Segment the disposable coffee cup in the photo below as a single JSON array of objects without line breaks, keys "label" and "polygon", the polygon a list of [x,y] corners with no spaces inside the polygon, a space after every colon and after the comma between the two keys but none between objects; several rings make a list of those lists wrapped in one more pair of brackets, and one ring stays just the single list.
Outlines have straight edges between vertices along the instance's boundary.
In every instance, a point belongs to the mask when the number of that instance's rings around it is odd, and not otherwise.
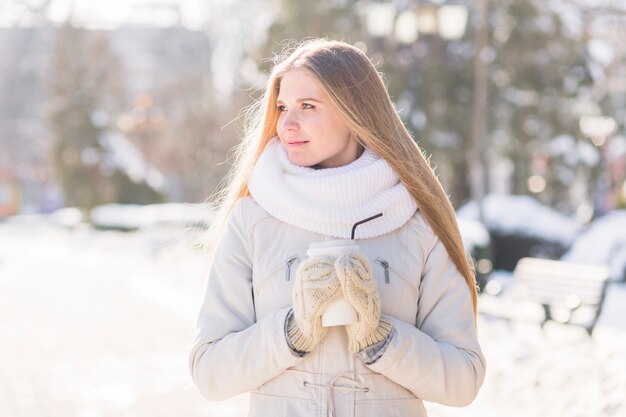
[{"label": "disposable coffee cup", "polygon": [[[322,316],[322,326],[327,327],[346,325],[357,322],[357,316],[355,311],[345,298],[340,298],[327,307]],[[338,256],[347,251],[359,251],[359,246],[352,240],[345,239],[341,240],[335,240],[316,242],[311,243],[307,251],[307,257],[330,255],[331,256]]]}]

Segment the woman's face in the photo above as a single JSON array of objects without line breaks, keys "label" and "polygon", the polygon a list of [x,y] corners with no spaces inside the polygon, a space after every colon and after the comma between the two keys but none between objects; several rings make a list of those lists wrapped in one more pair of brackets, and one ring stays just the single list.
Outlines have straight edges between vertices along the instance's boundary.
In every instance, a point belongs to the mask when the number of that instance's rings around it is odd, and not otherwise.
[{"label": "woman's face", "polygon": [[309,167],[324,168],[333,168],[348,164],[356,159],[360,154],[361,147],[351,133],[347,125],[339,116],[339,112],[331,102],[319,81],[308,70],[291,70],[283,75],[280,84],[280,89],[276,105],[280,113],[276,128],[281,144],[287,152],[289,161],[296,165]]}]

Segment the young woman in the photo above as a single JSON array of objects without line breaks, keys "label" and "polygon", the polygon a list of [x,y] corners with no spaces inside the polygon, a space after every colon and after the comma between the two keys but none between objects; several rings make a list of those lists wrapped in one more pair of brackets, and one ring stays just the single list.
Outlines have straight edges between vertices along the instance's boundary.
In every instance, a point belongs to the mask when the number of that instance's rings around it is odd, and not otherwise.
[{"label": "young woman", "polygon": [[[473,401],[484,379],[485,361],[476,337],[476,285],[471,265],[464,250],[452,206],[429,165],[394,109],[381,77],[363,51],[342,42],[313,39],[282,56],[272,70],[265,94],[256,109],[256,121],[240,148],[239,158],[212,231],[215,248],[205,298],[199,315],[197,333],[189,359],[194,381],[206,398],[216,400],[251,391],[249,416],[427,416],[422,400],[463,407]],[[379,216],[356,227],[354,239],[361,250],[332,256],[306,257],[310,242],[351,238],[354,223],[383,213]],[[320,320],[327,305],[343,296],[356,311],[357,322],[345,326],[323,327]]]}]

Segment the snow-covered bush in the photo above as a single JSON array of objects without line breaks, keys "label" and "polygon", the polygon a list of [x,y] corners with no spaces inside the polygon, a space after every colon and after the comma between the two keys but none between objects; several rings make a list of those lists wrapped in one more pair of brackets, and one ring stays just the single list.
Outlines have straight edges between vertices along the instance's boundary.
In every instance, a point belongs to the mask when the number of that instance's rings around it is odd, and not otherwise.
[{"label": "snow-covered bush", "polygon": [[[476,276],[477,282],[480,288],[484,288],[487,276],[491,271],[491,242],[489,232],[485,226],[478,221],[466,219],[457,218],[463,243],[465,248],[471,255],[476,266]],[[484,264],[485,261],[489,263]]]},{"label": "snow-covered bush", "polygon": [[[483,201],[483,212],[485,225],[490,233],[494,269],[513,270],[519,259],[526,256],[559,259],[571,246],[579,231],[580,227],[576,221],[546,206],[529,196],[499,195],[488,195]],[[457,214],[460,219],[479,220],[479,212],[478,205],[474,202],[470,202],[458,210]]]},{"label": "snow-covered bush", "polygon": [[95,227],[103,229],[134,230],[157,225],[177,225],[183,227],[206,227],[212,219],[213,213],[208,207],[198,204],[168,203],[170,204],[130,205],[113,204],[98,206],[91,210],[90,217],[91,222]]},{"label": "snow-covered bush", "polygon": [[595,220],[590,224],[589,228],[578,237],[569,251],[564,255],[562,259],[567,261],[588,264],[609,265],[611,272],[611,277],[616,280],[626,280],[626,210],[616,210],[605,215]]}]

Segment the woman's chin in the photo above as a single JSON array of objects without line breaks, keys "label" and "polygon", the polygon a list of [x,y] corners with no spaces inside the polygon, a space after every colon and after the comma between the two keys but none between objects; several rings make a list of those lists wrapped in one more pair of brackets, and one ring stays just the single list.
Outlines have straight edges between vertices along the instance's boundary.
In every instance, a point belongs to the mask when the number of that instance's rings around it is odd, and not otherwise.
[{"label": "woman's chin", "polygon": [[301,155],[293,155],[289,153],[287,154],[288,158],[289,162],[290,162],[295,165],[302,167],[310,167],[315,164],[306,158],[301,157]]}]

